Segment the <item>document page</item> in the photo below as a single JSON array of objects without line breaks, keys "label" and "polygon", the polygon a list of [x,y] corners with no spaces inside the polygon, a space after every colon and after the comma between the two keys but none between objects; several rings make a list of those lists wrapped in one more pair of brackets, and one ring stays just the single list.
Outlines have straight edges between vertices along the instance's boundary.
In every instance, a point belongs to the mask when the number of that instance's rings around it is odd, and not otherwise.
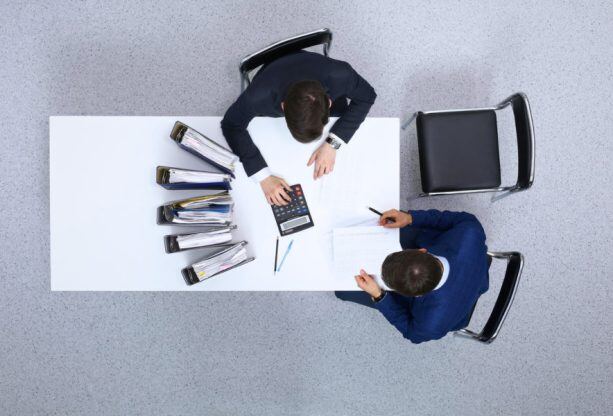
[{"label": "document page", "polygon": [[399,229],[389,229],[379,226],[355,226],[353,227],[333,228],[333,251],[335,275],[338,279],[357,275],[361,269],[374,276],[382,287],[386,288],[381,279],[381,266],[387,255],[402,250],[399,240]]}]

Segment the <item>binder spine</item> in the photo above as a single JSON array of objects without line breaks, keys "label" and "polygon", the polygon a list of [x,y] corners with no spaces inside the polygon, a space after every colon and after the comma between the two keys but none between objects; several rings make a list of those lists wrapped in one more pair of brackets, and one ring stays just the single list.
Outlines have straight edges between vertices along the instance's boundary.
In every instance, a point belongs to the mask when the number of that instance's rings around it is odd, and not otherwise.
[{"label": "binder spine", "polygon": [[170,134],[170,138],[179,143],[188,127],[188,126],[179,121],[176,121]]},{"label": "binder spine", "polygon": [[180,247],[179,249],[176,239],[176,236],[173,236],[167,235],[165,236],[164,237],[164,244],[166,253],[172,253],[180,251]]},{"label": "binder spine", "polygon": [[164,217],[168,223],[172,223],[175,217],[174,212],[173,214],[173,209],[172,205],[166,205],[164,206],[163,207],[163,211]]},{"label": "binder spine", "polygon": [[200,280],[198,279],[193,267],[187,267],[183,269],[182,268],[181,272],[184,279],[187,285],[192,285],[200,282]]},{"label": "binder spine", "polygon": [[158,225],[167,225],[171,223],[166,219],[164,212],[164,206],[160,206],[157,208],[156,215],[156,221]]},{"label": "binder spine", "polygon": [[161,166],[157,166],[156,171],[156,183],[160,185],[165,186],[164,184],[168,183],[169,177],[169,172],[167,167]]}]

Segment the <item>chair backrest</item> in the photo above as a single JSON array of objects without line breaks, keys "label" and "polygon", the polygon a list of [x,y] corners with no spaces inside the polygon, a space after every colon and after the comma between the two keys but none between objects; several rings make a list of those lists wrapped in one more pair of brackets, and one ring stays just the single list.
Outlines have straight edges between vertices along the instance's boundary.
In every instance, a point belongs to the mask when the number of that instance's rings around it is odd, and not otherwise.
[{"label": "chair backrest", "polygon": [[518,178],[516,186],[518,190],[530,188],[534,180],[535,159],[534,148],[535,145],[534,130],[529,102],[525,94],[520,92],[509,97],[498,105],[498,109],[511,105],[513,111],[516,130],[518,151]]},{"label": "chair backrest", "polygon": [[486,323],[481,331],[477,333],[466,328],[456,332],[461,335],[467,336],[484,343],[491,343],[496,338],[512,304],[518,285],[523,267],[523,255],[518,252],[488,252],[489,258],[501,258],[507,260],[507,266],[504,279],[499,293],[492,311]]},{"label": "chair backrest", "polygon": [[261,66],[271,62],[285,55],[310,47],[318,45],[323,45],[323,53],[327,57],[331,45],[332,37],[332,33],[329,29],[325,28],[302,34],[274,43],[263,49],[245,57],[241,62],[239,67],[243,83],[248,85],[250,83],[249,72]]}]

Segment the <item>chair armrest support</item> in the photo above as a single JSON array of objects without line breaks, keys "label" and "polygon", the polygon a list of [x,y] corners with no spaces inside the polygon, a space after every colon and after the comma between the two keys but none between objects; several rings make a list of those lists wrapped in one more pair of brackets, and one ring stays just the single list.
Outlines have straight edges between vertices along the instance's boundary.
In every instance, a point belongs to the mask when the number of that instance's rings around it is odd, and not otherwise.
[{"label": "chair armrest support", "polygon": [[524,258],[520,252],[512,251],[510,252],[487,252],[488,256],[498,259],[506,259],[507,265],[505,275],[500,292],[494,306],[493,310],[484,327],[479,333],[466,328],[456,331],[456,335],[467,337],[488,344],[495,340],[513,302],[514,298],[520,279],[523,268]]},{"label": "chair armrest support", "polygon": [[496,106],[496,110],[501,110],[511,105],[513,111],[516,129],[518,152],[518,174],[517,183],[510,192],[525,190],[531,187],[534,181],[535,159],[535,137],[530,105],[526,94],[519,92],[508,97]]}]

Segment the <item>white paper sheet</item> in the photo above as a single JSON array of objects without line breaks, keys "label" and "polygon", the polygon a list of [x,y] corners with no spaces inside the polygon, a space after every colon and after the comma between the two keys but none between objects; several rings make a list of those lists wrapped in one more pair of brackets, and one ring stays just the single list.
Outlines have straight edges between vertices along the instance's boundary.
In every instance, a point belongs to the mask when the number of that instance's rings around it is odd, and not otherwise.
[{"label": "white paper sheet", "polygon": [[381,287],[387,288],[381,278],[381,266],[387,255],[402,250],[399,240],[399,229],[389,229],[377,225],[373,226],[360,226],[337,228],[333,228],[333,251],[335,275],[339,277],[354,276],[358,274],[361,269],[374,276]]}]

